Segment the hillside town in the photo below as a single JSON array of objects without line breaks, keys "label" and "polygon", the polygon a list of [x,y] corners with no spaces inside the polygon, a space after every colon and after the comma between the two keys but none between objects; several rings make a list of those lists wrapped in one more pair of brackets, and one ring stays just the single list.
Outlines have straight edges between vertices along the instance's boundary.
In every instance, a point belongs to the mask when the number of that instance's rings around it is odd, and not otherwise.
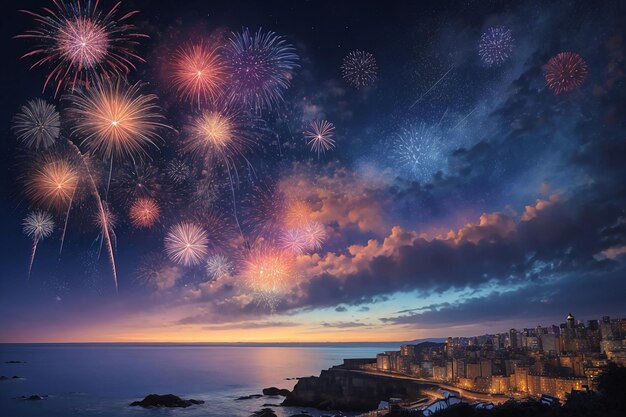
[{"label": "hillside town", "polygon": [[572,391],[593,389],[597,377],[610,362],[626,367],[626,319],[617,319],[605,316],[598,320],[577,321],[572,314],[568,314],[564,323],[546,327],[538,326],[534,328],[512,329],[504,333],[490,334],[474,337],[450,337],[443,343],[403,344],[400,351],[389,351],[378,354],[375,361],[345,362],[347,366],[357,367],[365,371],[410,376],[479,394],[499,395],[515,398],[550,396],[563,401]]}]

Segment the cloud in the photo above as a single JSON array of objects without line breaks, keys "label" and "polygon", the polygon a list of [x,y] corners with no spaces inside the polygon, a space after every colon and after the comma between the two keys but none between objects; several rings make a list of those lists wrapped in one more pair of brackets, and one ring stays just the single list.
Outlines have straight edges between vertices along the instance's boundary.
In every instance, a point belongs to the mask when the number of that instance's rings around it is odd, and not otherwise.
[{"label": "cloud", "polygon": [[249,322],[231,323],[219,324],[204,326],[204,329],[211,330],[220,330],[243,329],[261,329],[266,328],[289,327],[296,327],[300,325],[294,322],[274,321],[263,321],[261,322]]},{"label": "cloud", "polygon": [[[397,316],[380,318],[385,323],[427,329],[458,325],[482,323],[486,321],[497,323],[504,328],[514,321],[530,324],[534,321],[549,318],[562,321],[567,312],[574,312],[579,317],[596,318],[600,315],[623,315],[623,295],[626,291],[626,282],[620,278],[626,271],[623,267],[606,274],[587,273],[573,277],[565,277],[537,282],[533,282],[519,289],[507,291],[495,291],[481,297],[470,297],[451,303],[434,304],[414,312],[400,312]],[[553,324],[548,322],[541,324]]]},{"label": "cloud", "polygon": [[540,199],[536,201],[535,205],[529,205],[525,206],[525,210],[521,218],[522,221],[526,221],[530,220],[535,217],[539,211],[543,210],[556,202],[558,202],[561,197],[557,194],[552,194],[548,200],[544,200]]},{"label": "cloud", "polygon": [[344,329],[351,328],[364,327],[368,326],[367,324],[359,322],[347,322],[339,321],[337,322],[323,322],[322,321],[321,326],[327,328],[333,328]]},{"label": "cloud", "polygon": [[597,259],[597,254],[626,243],[626,231],[617,226],[624,213],[622,209],[612,204],[581,204],[576,199],[567,201],[553,201],[535,212],[532,218],[516,221],[501,213],[483,214],[477,224],[468,224],[444,236],[428,239],[416,232],[397,227],[381,242],[372,239],[364,245],[351,245],[345,254],[330,253],[325,256],[314,255],[300,258],[300,262],[313,277],[301,283],[284,307],[288,308],[359,304],[367,303],[379,296],[402,291],[420,291],[425,294],[453,289],[474,288],[490,283],[518,285],[551,276],[608,271],[618,267],[618,262],[611,259]]},{"label": "cloud", "polygon": [[315,220],[332,227],[336,233],[336,237],[340,239],[339,233],[344,234],[349,233],[350,229],[364,233],[368,232],[385,233],[390,226],[386,216],[387,207],[391,205],[389,189],[392,184],[391,180],[383,176],[366,171],[352,171],[343,167],[333,166],[320,173],[319,167],[315,167],[304,164],[297,164],[291,173],[282,178],[279,185],[281,191],[292,198],[309,202],[313,209],[310,220]]}]

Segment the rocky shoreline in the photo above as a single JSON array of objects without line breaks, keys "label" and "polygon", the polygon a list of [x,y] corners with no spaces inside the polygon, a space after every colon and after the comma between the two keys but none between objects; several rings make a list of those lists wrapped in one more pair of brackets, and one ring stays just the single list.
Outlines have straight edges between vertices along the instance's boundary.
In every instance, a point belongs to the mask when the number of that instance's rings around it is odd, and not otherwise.
[{"label": "rocky shoreline", "polygon": [[323,410],[368,411],[378,408],[380,401],[387,401],[393,397],[399,397],[407,400],[418,399],[422,397],[420,386],[417,382],[355,372],[337,367],[333,367],[320,373],[320,377],[309,377],[301,378],[290,393],[286,397],[282,404],[284,406],[290,406],[311,407]]}]

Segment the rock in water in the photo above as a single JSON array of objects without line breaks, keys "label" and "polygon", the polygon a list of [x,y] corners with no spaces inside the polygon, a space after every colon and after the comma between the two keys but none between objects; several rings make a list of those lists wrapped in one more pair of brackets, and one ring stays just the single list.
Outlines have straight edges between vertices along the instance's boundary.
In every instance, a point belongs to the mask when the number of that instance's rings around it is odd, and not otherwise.
[{"label": "rock in water", "polygon": [[268,408],[264,408],[264,409],[255,412],[249,417],[277,417],[277,416],[272,409]]},{"label": "rock in water", "polygon": [[250,394],[252,395],[243,396],[236,398],[235,401],[246,400],[258,398],[260,398],[264,395],[258,394]]},{"label": "rock in water", "polygon": [[150,394],[141,401],[136,401],[130,404],[130,406],[139,406],[147,408],[156,407],[169,407],[171,408],[176,407],[185,408],[197,404],[203,404],[205,401],[192,399],[186,400],[172,394],[161,395],[155,394]]},{"label": "rock in water", "polygon": [[290,392],[289,390],[285,389],[280,389],[276,387],[271,387],[267,388],[264,388],[262,392],[263,392],[264,395],[269,396],[287,396]]}]

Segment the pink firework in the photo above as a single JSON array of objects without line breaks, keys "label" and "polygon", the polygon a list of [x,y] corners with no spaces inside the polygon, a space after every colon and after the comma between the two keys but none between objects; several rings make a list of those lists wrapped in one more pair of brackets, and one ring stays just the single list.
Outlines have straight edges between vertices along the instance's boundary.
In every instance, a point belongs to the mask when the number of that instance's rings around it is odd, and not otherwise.
[{"label": "pink firework", "polygon": [[55,97],[64,86],[75,87],[77,82],[88,82],[97,73],[103,76],[125,75],[135,68],[135,62],[143,62],[143,59],[134,52],[140,38],[148,36],[137,32],[135,26],[127,21],[139,11],[130,11],[117,18],[118,10],[121,2],[116,3],[107,13],[98,9],[98,1],[81,2],[76,0],[65,2],[54,0],[55,8],[44,8],[40,14],[24,10],[22,12],[32,16],[38,25],[15,38],[33,39],[38,43],[22,57],[36,59],[30,68],[47,66],[50,70],[44,84],[44,91],[50,82],[56,84]]},{"label": "pink firework", "polygon": [[279,239],[280,244],[281,248],[290,252],[297,255],[304,253],[308,245],[307,237],[301,229],[286,229],[281,235]]},{"label": "pink firework", "polygon": [[321,248],[326,238],[326,232],[324,227],[321,223],[314,221],[308,221],[302,230],[303,235],[308,249],[317,250]]},{"label": "pink firework", "polygon": [[586,63],[581,56],[573,52],[562,52],[551,58],[548,62],[545,68],[545,77],[548,88],[556,95],[569,92],[578,88],[583,84],[588,74],[588,68]]}]

